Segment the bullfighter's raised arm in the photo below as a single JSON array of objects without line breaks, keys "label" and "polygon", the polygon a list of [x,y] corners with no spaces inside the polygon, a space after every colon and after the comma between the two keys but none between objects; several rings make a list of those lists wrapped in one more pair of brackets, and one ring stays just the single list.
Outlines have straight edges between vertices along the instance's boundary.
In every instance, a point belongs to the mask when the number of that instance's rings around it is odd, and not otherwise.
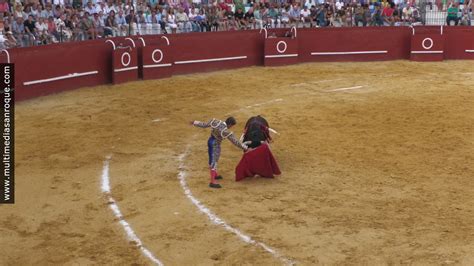
[{"label": "bullfighter's raised arm", "polygon": [[207,128],[211,126],[211,124],[214,119],[210,120],[209,122],[193,121],[192,120],[192,125],[196,126],[197,127],[203,128]]}]

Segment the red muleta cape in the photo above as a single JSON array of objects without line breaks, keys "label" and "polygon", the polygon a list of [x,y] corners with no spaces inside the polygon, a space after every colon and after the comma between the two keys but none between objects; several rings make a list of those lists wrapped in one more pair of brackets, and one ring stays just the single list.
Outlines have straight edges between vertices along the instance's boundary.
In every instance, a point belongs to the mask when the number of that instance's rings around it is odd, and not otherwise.
[{"label": "red muleta cape", "polygon": [[267,144],[263,144],[251,151],[245,153],[237,166],[235,171],[236,175],[236,181],[239,181],[247,177],[252,177],[258,175],[263,177],[272,178],[276,175],[280,175],[281,173],[277,163],[272,153]]}]

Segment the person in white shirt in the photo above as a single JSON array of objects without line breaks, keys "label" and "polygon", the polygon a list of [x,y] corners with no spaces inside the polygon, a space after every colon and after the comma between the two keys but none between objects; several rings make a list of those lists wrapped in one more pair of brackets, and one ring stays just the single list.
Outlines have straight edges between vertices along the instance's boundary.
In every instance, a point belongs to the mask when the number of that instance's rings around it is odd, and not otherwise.
[{"label": "person in white shirt", "polygon": [[188,16],[192,26],[192,31],[195,32],[200,32],[201,30],[200,24],[196,21],[196,19],[198,16],[199,15],[195,13],[195,9],[193,8],[191,8]]},{"label": "person in white shirt", "polygon": [[171,8],[168,13],[167,18],[167,24],[170,28],[172,32],[172,33],[176,33],[177,27],[178,27],[176,23],[176,17],[174,13],[174,9],[172,8]]},{"label": "person in white shirt", "polygon": [[56,6],[58,5],[62,7],[64,7],[65,3],[65,1],[63,0],[53,0],[53,4]]},{"label": "person in white shirt", "polygon": [[29,14],[30,15],[35,16],[33,17],[38,17],[40,14],[40,10],[38,10],[38,8],[37,4],[33,4],[31,7]]},{"label": "person in white shirt", "polygon": [[90,14],[98,13],[96,8],[93,4],[91,0],[89,0],[84,8],[84,11],[89,13]]},{"label": "person in white shirt", "polygon": [[286,28],[290,21],[290,13],[289,15],[290,7],[288,6],[284,7],[282,7],[280,12],[281,14],[281,23],[282,23],[284,28]]},{"label": "person in white shirt", "polygon": [[43,17],[42,19],[41,16],[38,21],[35,24],[36,29],[40,40],[42,44],[47,44],[51,42],[51,37],[48,32],[48,26],[45,22]]},{"label": "person in white shirt", "polygon": [[300,11],[300,15],[302,23],[303,23],[303,27],[306,27],[306,23],[309,23],[310,28],[311,26],[311,15],[310,17],[311,12],[310,11],[307,7],[308,6],[304,6],[304,8]]}]

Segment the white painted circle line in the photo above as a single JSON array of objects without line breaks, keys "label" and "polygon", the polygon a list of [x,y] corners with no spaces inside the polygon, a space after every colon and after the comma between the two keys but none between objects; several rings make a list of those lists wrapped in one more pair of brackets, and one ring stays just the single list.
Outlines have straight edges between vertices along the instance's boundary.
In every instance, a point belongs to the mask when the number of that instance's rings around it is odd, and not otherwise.
[{"label": "white painted circle line", "polygon": [[154,256],[152,252],[145,247],[134,231],[125,219],[124,219],[119,207],[114,199],[111,194],[110,182],[109,171],[109,167],[111,156],[107,156],[104,164],[101,179],[101,188],[102,192],[106,197],[108,203],[114,215],[119,221],[119,223],[123,228],[127,236],[130,241],[135,243],[135,246],[139,248],[142,253],[154,264],[160,266],[164,265],[161,261]]},{"label": "white painted circle line", "polygon": [[359,89],[365,86],[355,86],[353,87],[340,88],[336,89],[328,90],[328,92],[334,92],[339,91],[352,90]]},{"label": "white painted circle line", "polygon": [[[277,51],[281,54],[285,52],[287,49],[287,43],[284,41],[279,41],[276,46]],[[284,48],[282,49],[280,49],[280,45],[283,44],[284,46]]]},{"label": "white painted circle line", "polygon": [[[126,67],[130,64],[131,60],[131,56],[129,52],[126,52],[122,54],[121,59],[122,66]],[[128,57],[127,62],[128,63],[125,63],[124,58],[126,56]]]},{"label": "white painted circle line", "polygon": [[[163,57],[163,52],[159,49],[155,49],[152,54],[151,57],[154,63],[160,63],[162,61]],[[160,54],[160,58],[158,59],[159,60],[155,59],[155,53],[159,53]]]},{"label": "white painted circle line", "polygon": [[[430,38],[425,38],[422,42],[422,47],[426,50],[428,50],[432,48],[434,44],[433,40]],[[427,41],[431,42],[430,43],[430,45],[426,46],[425,43]]]},{"label": "white painted circle line", "polygon": [[277,99],[274,99],[269,101],[255,104],[246,106],[246,107],[238,109],[238,110],[231,112],[230,112],[224,115],[230,115],[234,113],[236,113],[242,111],[246,109],[251,109],[249,108],[257,107],[274,103],[283,101],[282,97]]},{"label": "white painted circle line", "polygon": [[199,211],[207,215],[210,221],[216,225],[220,225],[225,229],[239,237],[245,243],[261,247],[266,251],[271,254],[276,258],[282,261],[286,265],[293,265],[296,263],[291,260],[284,257],[272,248],[258,241],[252,239],[250,236],[246,235],[239,230],[229,225],[215,214],[208,208],[196,198],[193,195],[187,184],[186,179],[186,174],[184,160],[185,162],[185,157],[189,154],[190,146],[189,143],[186,148],[184,153],[180,154],[178,158],[179,164],[179,170],[178,177],[180,184],[183,189],[185,196],[197,207]]}]

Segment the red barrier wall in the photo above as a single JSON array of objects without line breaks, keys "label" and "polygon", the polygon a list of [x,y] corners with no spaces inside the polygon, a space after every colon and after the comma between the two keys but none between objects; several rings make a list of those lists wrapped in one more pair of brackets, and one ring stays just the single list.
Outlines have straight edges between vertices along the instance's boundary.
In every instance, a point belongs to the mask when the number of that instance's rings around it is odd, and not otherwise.
[{"label": "red barrier wall", "polygon": [[[11,62],[16,64],[16,100],[22,100],[80,87],[112,83],[112,63],[113,45],[102,40],[49,45],[41,47],[20,48],[9,50]],[[297,62],[328,61],[366,61],[406,59],[410,58],[410,45],[412,30],[407,27],[367,27],[365,28],[332,28],[298,29],[296,37],[298,49]],[[182,74],[235,68],[264,64],[264,32],[252,31],[198,33],[166,35],[169,41],[168,52],[173,62],[168,74]],[[466,50],[474,50],[474,27],[444,27],[445,48],[445,59],[474,59],[474,53],[467,53]],[[139,72],[142,65],[142,43],[161,46],[168,44],[161,34],[155,36],[143,36],[143,41],[138,37],[133,37],[138,54]],[[132,42],[123,38],[112,38],[115,45],[132,46]],[[281,38],[289,29],[279,29],[269,30],[268,34],[276,33]],[[0,62],[6,62],[7,58],[5,53],[0,53]],[[425,27],[417,27],[417,32]]]},{"label": "red barrier wall", "polygon": [[143,79],[147,80],[150,79],[157,79],[162,78],[171,77],[173,73],[173,69],[172,66],[174,61],[173,58],[173,51],[169,45],[165,44],[159,45],[153,44],[149,44],[142,48],[143,75]]},{"label": "red barrier wall", "polygon": [[[235,31],[231,32],[193,33],[172,35],[168,36],[170,43],[170,48],[174,51],[173,55],[174,59],[173,74],[187,74],[191,73],[213,71],[217,70],[251,66],[263,64],[263,44],[264,38],[255,31]],[[205,60],[213,59],[217,61],[205,61]]]},{"label": "red barrier wall", "polygon": [[444,49],[445,35],[441,35],[438,31],[438,33],[416,33],[412,36],[411,43],[411,54],[410,59],[414,61],[442,61],[444,58]]},{"label": "red barrier wall", "polygon": [[118,84],[126,82],[133,81],[137,80],[139,76],[138,69],[138,48],[127,47],[129,48],[119,48],[113,51],[112,61],[113,75],[113,79],[112,77],[113,84]]},{"label": "red barrier wall", "polygon": [[299,29],[297,36],[299,43],[300,62],[310,62],[319,61],[323,62],[332,61],[373,61],[384,60],[409,59],[411,31],[405,27],[361,27],[359,28],[330,28],[308,29]]},{"label": "red barrier wall", "polygon": [[[76,43],[58,44],[45,47],[35,47],[16,49],[10,50],[10,61],[15,64],[15,68],[16,100],[21,100],[71,89],[87,86],[92,86],[111,83],[111,73],[110,63],[112,59],[111,48],[103,44],[103,41],[91,41],[80,43]],[[74,78],[64,78],[72,73],[80,73],[85,75]],[[2,55],[2,62],[6,62],[6,57],[4,52]],[[47,81],[54,78],[59,79],[54,81]],[[91,72],[97,72],[95,75]]]},{"label": "red barrier wall", "polygon": [[474,60],[474,52],[466,52],[466,50],[474,51],[474,27],[444,27],[445,42],[444,49],[445,59],[469,59]]},{"label": "red barrier wall", "polygon": [[264,66],[278,66],[285,65],[294,64],[298,63],[298,53],[299,51],[298,46],[298,42],[297,38],[283,37],[276,38],[269,38],[265,40],[264,57]]}]

